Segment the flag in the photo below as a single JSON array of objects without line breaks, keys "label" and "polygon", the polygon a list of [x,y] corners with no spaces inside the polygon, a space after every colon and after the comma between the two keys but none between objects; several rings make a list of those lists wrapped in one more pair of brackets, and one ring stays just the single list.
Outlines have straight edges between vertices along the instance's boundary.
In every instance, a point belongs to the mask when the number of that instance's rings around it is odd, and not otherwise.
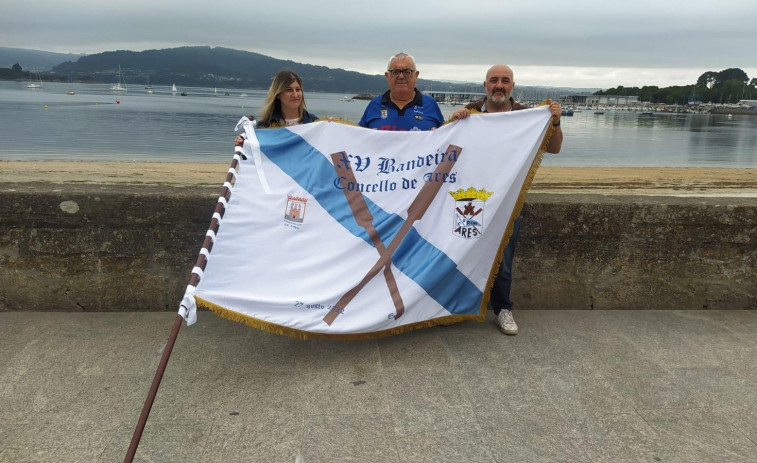
[{"label": "flag", "polygon": [[511,229],[552,131],[548,107],[504,113],[476,114],[432,131],[389,132],[324,121],[290,127],[254,130],[250,124],[246,125],[247,141],[235,161],[222,195],[198,263],[179,311],[191,325],[196,318],[195,304],[207,308],[218,315],[257,328],[303,338],[317,336],[349,339],[385,336],[427,326],[485,317],[489,291]]}]

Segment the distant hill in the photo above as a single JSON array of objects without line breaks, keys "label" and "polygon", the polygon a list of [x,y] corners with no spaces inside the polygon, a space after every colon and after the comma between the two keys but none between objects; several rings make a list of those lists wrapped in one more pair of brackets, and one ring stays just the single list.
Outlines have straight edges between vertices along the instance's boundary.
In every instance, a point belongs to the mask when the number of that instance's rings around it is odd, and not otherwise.
[{"label": "distant hill", "polygon": [[63,62],[75,60],[85,55],[80,55],[68,53],[59,53],[28,49],[16,48],[0,47],[0,68],[10,68],[17,63],[21,65],[24,70],[42,71],[46,71]]},{"label": "distant hill", "polygon": [[[112,51],[89,55],[55,66],[50,72],[76,80],[96,81],[108,83],[115,82],[117,69],[120,65],[127,84],[146,84],[149,75],[149,83],[156,85],[166,85],[260,89],[267,89],[273,76],[281,70],[290,68],[303,78],[305,90],[312,91],[353,94],[365,93],[382,94],[388,88],[384,74],[372,75],[279,59],[257,53],[220,47],[194,46],[136,52],[132,51]],[[420,78],[416,85],[423,90],[438,89],[448,91],[482,91],[481,84],[434,81]],[[555,98],[559,95],[555,89],[537,88],[535,92],[528,92],[529,87],[518,87],[518,96],[533,93],[548,98]]]},{"label": "distant hill", "polygon": [[146,82],[148,77],[151,84],[189,86],[267,89],[274,75],[284,69],[292,69],[302,77],[305,90],[342,93],[381,92],[386,89],[386,81],[383,75],[369,75],[356,72],[282,60],[256,53],[225,48],[224,47],[185,47],[137,52],[131,51],[113,51],[90,55],[55,66],[51,71],[57,74],[70,76],[75,79],[92,77],[99,82],[113,82],[119,65],[127,82],[133,84]]}]

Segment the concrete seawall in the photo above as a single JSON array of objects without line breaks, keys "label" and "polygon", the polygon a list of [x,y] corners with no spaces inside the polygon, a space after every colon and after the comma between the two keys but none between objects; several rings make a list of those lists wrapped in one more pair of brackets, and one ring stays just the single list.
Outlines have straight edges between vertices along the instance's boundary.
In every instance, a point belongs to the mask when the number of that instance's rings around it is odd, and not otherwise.
[{"label": "concrete seawall", "polygon": [[[722,197],[627,196],[531,193],[524,211],[524,222],[516,254],[513,296],[517,309],[757,309],[757,202],[752,198]],[[216,202],[218,188],[83,184],[48,185],[23,182],[16,185],[4,184],[0,191],[0,311],[150,311],[177,310]]]}]

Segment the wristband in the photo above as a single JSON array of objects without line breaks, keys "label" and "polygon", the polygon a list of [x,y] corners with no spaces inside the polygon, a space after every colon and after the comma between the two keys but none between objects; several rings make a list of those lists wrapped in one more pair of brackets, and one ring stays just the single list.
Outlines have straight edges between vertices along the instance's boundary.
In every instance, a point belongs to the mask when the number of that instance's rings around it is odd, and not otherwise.
[{"label": "wristband", "polygon": [[552,123],[552,126],[555,127],[560,126],[560,121],[556,122],[558,123]]}]

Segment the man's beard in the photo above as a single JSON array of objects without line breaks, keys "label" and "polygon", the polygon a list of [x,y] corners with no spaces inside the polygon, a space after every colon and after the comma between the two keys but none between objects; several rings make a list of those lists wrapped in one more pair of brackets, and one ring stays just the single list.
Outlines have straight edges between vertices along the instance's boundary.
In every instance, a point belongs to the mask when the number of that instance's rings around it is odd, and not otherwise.
[{"label": "man's beard", "polygon": [[508,101],[511,95],[506,93],[507,92],[502,92],[501,94],[497,93],[498,94],[493,94],[489,97],[490,101],[496,104],[503,104]]}]

